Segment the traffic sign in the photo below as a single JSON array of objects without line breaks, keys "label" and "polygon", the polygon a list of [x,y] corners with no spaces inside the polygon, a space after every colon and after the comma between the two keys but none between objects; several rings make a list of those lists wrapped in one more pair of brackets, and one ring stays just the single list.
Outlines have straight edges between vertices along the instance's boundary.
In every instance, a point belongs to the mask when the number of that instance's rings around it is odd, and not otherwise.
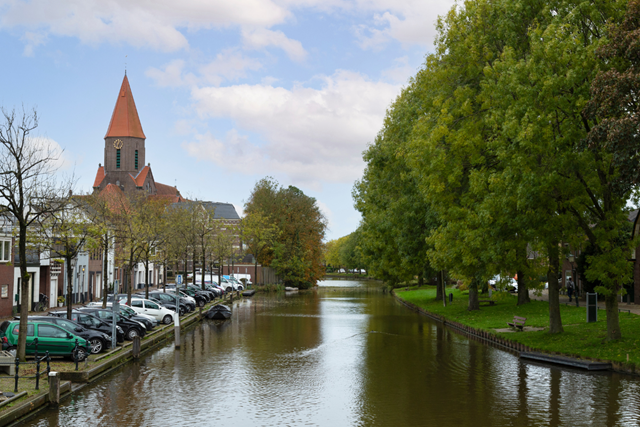
[{"label": "traffic sign", "polygon": [[182,275],[176,275],[176,283],[177,285],[181,285],[183,283],[182,278],[183,280]]}]

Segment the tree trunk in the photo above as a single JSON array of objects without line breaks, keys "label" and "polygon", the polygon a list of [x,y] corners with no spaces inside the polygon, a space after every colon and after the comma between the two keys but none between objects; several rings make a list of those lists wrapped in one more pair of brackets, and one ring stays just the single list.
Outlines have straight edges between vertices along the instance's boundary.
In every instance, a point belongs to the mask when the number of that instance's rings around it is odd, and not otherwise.
[{"label": "tree trunk", "polygon": [[166,292],[167,273],[167,262],[166,259],[164,263],[163,261],[163,292]]},{"label": "tree trunk", "polygon": [[439,301],[443,299],[444,285],[443,286],[444,279],[444,275],[442,271],[440,271],[437,276],[436,297],[435,296],[436,301]]},{"label": "tree trunk", "polygon": [[67,276],[67,294],[66,298],[67,312],[67,319],[71,319],[72,312],[72,308],[73,278],[73,270],[71,264],[71,258],[69,257],[65,259],[65,264]]},{"label": "tree trunk", "polygon": [[149,262],[147,258],[144,263],[145,267],[145,298],[148,299],[149,297]]},{"label": "tree trunk", "polygon": [[422,273],[421,272],[418,276],[418,287],[420,288],[424,283],[424,277]]},{"label": "tree trunk", "polygon": [[559,249],[558,242],[551,242],[548,247],[549,268],[548,271],[548,286],[549,308],[549,333],[554,334],[563,332],[563,328],[561,318],[559,300],[559,284],[558,280],[559,264]]},{"label": "tree trunk", "polygon": [[525,304],[530,303],[530,297],[523,271],[519,270],[515,273],[517,274],[518,294],[518,298],[517,305],[521,305]]},{"label": "tree trunk", "polygon": [[[202,278],[201,282],[202,289],[205,290],[205,283],[206,263],[206,254],[204,250],[203,249],[202,260],[202,271],[201,278]],[[195,281],[195,277],[194,275],[194,279]]]},{"label": "tree trunk", "polygon": [[619,318],[617,292],[613,291],[610,294],[605,296],[606,313],[607,321],[607,340],[611,341],[613,340],[617,340],[621,338],[621,332],[619,324]]},{"label": "tree trunk", "polygon": [[469,288],[469,295],[468,310],[471,311],[480,309],[479,307],[478,288],[481,280],[474,277],[471,281]]},{"label": "tree trunk", "polygon": [[196,265],[197,253],[194,249],[193,253],[192,262],[192,282],[195,286],[196,278]]},{"label": "tree trunk", "polygon": [[105,236],[105,242],[103,256],[103,300],[102,309],[106,308],[107,304],[108,286],[108,242],[109,244],[108,236]]},{"label": "tree trunk", "polygon": [[18,342],[17,357],[22,361],[26,361],[26,340],[28,323],[28,282],[29,276],[27,271],[26,248],[26,225],[19,225],[19,248],[20,270],[21,281],[20,288],[20,318]]},{"label": "tree trunk", "polygon": [[129,264],[125,267],[125,271],[127,295],[127,303],[130,307],[131,306],[132,294],[132,290],[131,275],[130,275],[133,262],[133,257],[130,257]]}]

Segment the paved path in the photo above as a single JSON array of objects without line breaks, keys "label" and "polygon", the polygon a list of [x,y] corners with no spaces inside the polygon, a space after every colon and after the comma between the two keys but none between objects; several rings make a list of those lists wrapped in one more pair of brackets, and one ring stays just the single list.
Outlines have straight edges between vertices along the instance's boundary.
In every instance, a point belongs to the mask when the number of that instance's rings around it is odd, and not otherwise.
[{"label": "paved path", "polygon": [[[631,304],[620,302],[619,301],[618,306],[619,310],[626,312],[627,310],[634,314],[640,315],[640,305],[635,304]],[[530,298],[536,300],[548,301],[548,290],[542,290],[542,295],[540,296],[535,295],[533,291],[530,291]],[[575,301],[573,298],[571,304],[567,295],[560,295],[560,304],[568,304],[575,305]],[[605,306],[604,301],[598,301],[598,308],[604,310]],[[583,296],[580,300],[580,307],[586,307],[586,302]]]}]

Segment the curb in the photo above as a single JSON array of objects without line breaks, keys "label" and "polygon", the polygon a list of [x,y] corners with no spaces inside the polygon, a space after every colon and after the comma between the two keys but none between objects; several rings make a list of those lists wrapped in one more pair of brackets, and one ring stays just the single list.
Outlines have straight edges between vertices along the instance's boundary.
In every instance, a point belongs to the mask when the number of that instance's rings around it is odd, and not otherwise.
[{"label": "curb", "polygon": [[[392,289],[391,293],[397,301],[413,311],[437,321],[461,334],[476,340],[484,342],[516,354],[519,356],[521,352],[534,352],[552,355],[568,357],[573,356],[561,353],[550,353],[544,350],[535,349],[515,341],[499,337],[489,331],[478,329],[450,320],[443,316],[432,313],[412,303],[406,301],[401,298]],[[606,360],[590,359],[582,358],[582,360],[587,360],[597,362],[610,363],[612,367],[611,371],[619,373],[634,375],[640,375],[640,369],[634,366],[630,366],[624,363]]]}]

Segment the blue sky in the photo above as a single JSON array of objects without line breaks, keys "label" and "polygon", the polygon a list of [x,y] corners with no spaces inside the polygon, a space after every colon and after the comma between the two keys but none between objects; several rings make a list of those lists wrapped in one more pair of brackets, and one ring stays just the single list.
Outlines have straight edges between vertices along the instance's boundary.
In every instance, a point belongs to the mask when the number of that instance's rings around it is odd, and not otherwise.
[{"label": "blue sky", "polygon": [[1,104],[4,108],[36,108],[40,117],[38,135],[59,144],[65,150],[63,170],[73,170],[78,179],[77,191],[90,192],[98,165],[103,162],[104,138],[126,68],[146,138],[147,157],[157,181],[178,187],[186,197],[232,203],[240,210],[257,180],[269,175],[284,185],[294,185],[316,198],[329,221],[328,240],[353,232],[361,219],[351,200],[351,189],[365,167],[360,155],[381,128],[386,109],[433,48],[436,19],[453,5],[452,1],[418,0],[224,0],[57,0],[0,0],[0,41],[3,53]]}]

